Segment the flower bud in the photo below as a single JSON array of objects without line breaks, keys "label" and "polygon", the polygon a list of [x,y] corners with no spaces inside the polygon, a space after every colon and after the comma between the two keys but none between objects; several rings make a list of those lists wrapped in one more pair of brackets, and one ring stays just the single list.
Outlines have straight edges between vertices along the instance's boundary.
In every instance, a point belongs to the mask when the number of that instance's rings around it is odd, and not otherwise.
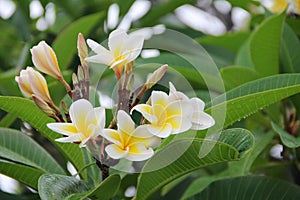
[{"label": "flower bud", "polygon": [[50,96],[47,84],[45,79],[41,74],[30,67],[27,67],[26,70],[22,70],[19,77],[18,75],[15,79],[18,83],[20,89],[24,96],[30,98],[34,93],[37,97],[38,96],[48,103],[52,103],[52,100]]},{"label": "flower bud", "polygon": [[80,33],[79,32],[78,37],[77,44],[78,54],[81,63],[84,68],[88,66],[87,60],[86,62],[85,59],[86,58],[88,57],[88,50],[87,45],[85,41],[84,36]]},{"label": "flower bud", "polygon": [[55,52],[53,50],[45,41],[41,41],[40,43],[32,48],[31,49],[32,59],[33,63],[37,69],[44,73],[54,77],[55,78],[59,80],[62,79],[62,75],[59,68],[58,63]]},{"label": "flower bud", "polygon": [[45,113],[49,116],[51,117],[56,115],[54,110],[41,98],[40,97],[33,94],[32,97],[35,104]]},{"label": "flower bud", "polygon": [[162,66],[156,70],[150,75],[145,84],[147,90],[148,89],[149,89],[159,81],[164,75],[167,69],[168,65],[166,64]]},{"label": "flower bud", "polygon": [[78,68],[77,74],[78,80],[79,82],[83,82],[85,80],[84,76],[84,72],[82,67],[79,65]]}]

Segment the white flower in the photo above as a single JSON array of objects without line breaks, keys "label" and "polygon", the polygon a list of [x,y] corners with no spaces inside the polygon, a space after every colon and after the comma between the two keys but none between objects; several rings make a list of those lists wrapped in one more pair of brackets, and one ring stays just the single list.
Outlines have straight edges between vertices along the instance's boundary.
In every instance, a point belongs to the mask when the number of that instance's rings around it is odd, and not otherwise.
[{"label": "white flower", "polygon": [[90,139],[97,137],[104,128],[105,124],[105,109],[101,107],[93,108],[92,104],[88,101],[84,99],[79,99],[71,104],[69,112],[72,123],[48,123],[47,126],[52,130],[58,133],[68,136],[61,138],[55,140],[61,142],[80,142],[80,147],[84,147],[86,142]]},{"label": "white flower", "polygon": [[102,46],[96,42],[90,39],[86,40],[88,45],[96,54],[96,55],[86,58],[87,61],[90,62],[104,64],[115,70],[116,73],[122,73],[123,67],[128,63],[136,59],[141,52],[144,40],[143,36],[130,34],[128,35],[124,30],[120,29],[115,29],[117,30],[112,31],[109,36],[108,43],[109,51]]},{"label": "white flower", "polygon": [[192,126],[191,119],[190,121],[189,115],[194,111],[190,103],[186,101],[177,100],[175,101],[171,101],[166,93],[159,91],[153,91],[151,97],[150,96],[151,101],[151,105],[145,104],[139,104],[132,108],[131,112],[135,110],[141,113],[146,120],[151,124],[147,125],[149,130],[152,134],[162,138],[166,138],[171,134],[177,134],[189,130]]},{"label": "white flower", "polygon": [[117,116],[118,130],[109,129],[105,129],[101,134],[102,136],[112,143],[107,146],[105,150],[110,157],[114,159],[118,159],[125,158],[131,161],[140,161],[148,159],[154,154],[152,147],[157,147],[160,143],[160,138],[154,136],[150,133],[145,125],[139,126],[135,129],[135,124],[127,113],[123,110],[119,110]]},{"label": "white flower", "polygon": [[190,113],[192,125],[191,129],[196,130],[203,130],[208,128],[214,125],[215,121],[211,116],[204,112],[204,108],[205,104],[201,99],[195,97],[190,99],[183,93],[178,91],[176,91],[176,89],[173,84],[169,81],[169,90],[170,88],[169,96],[169,100],[171,101],[175,101],[175,102],[179,100],[188,102],[192,107],[193,109],[191,113]]}]

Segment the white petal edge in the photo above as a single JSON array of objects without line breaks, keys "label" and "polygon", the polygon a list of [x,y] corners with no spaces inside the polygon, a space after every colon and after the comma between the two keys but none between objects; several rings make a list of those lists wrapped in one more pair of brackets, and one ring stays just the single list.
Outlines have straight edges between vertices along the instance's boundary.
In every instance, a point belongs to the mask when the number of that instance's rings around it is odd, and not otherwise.
[{"label": "white petal edge", "polygon": [[83,99],[79,99],[71,104],[69,111],[70,117],[72,121],[72,122],[77,128],[80,131],[84,130],[86,128],[85,125],[85,120],[89,113],[93,111],[93,107],[91,103],[87,100]]},{"label": "white petal edge", "polygon": [[118,145],[114,144],[109,144],[111,145],[106,146],[105,150],[106,152],[111,158],[116,159],[120,159],[125,157],[125,155],[126,157],[128,153],[128,149],[125,151],[124,151],[121,149],[120,149]]},{"label": "white petal edge", "polygon": [[78,142],[82,140],[83,136],[84,135],[80,133],[78,134],[71,135],[67,137],[63,137],[61,138],[55,139],[55,141],[65,143],[69,143]]},{"label": "white petal edge", "polygon": [[149,124],[151,125],[147,125],[148,131],[155,136],[162,138],[165,138],[169,136],[172,132],[172,126],[169,124],[165,124],[165,125],[160,127],[156,126]]},{"label": "white petal edge", "polygon": [[105,48],[101,45],[93,40],[89,39],[87,39],[87,43],[88,45],[92,50],[94,52],[97,54],[110,54],[110,52]]},{"label": "white petal edge", "polygon": [[63,135],[67,135],[68,136],[73,135],[78,133],[77,131],[75,132],[67,131],[68,128],[72,128],[73,130],[73,128],[77,130],[75,126],[71,123],[49,123],[48,122],[47,127],[53,131]]},{"label": "white petal edge", "polygon": [[[141,161],[146,160],[153,156],[154,154],[154,152],[152,148],[149,148],[147,149],[144,144],[140,143],[135,143],[129,146],[129,150],[129,151],[127,155],[126,154],[126,159],[130,160],[131,161]],[[137,153],[133,151],[130,150],[134,145],[134,148],[139,150],[139,153]]]},{"label": "white petal edge", "polygon": [[128,114],[124,111],[123,110],[119,110],[117,114],[117,119],[118,129],[124,132],[129,135],[131,135],[135,128],[135,125],[131,118],[129,114]]},{"label": "white petal edge", "polygon": [[144,104],[139,104],[135,106],[134,106],[131,111],[131,115],[133,111],[136,110],[136,111],[141,113],[145,119],[149,121],[151,123],[155,122],[156,120],[157,122],[157,117],[149,113],[150,111],[151,113],[152,107],[150,105]]},{"label": "white petal edge", "polygon": [[212,127],[215,123],[215,119],[214,121],[213,117],[208,114],[204,112],[194,112],[192,118],[192,125],[191,129],[196,130],[203,130]]},{"label": "white petal edge", "polygon": [[[117,131],[113,129],[105,129],[101,131],[100,134],[103,137],[109,141],[113,143],[121,146],[123,142],[122,140],[123,140],[118,131]],[[117,135],[120,140],[117,139],[111,136],[115,135],[114,134]]]}]

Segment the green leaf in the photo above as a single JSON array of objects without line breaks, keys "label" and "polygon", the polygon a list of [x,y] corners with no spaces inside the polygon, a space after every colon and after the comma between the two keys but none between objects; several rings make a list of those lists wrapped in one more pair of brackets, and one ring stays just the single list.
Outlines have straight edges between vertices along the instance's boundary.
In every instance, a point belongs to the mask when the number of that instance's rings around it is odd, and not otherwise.
[{"label": "green leaf", "polygon": [[203,45],[204,44],[214,45],[220,47],[227,49],[233,52],[237,53],[240,48],[241,44],[243,44],[249,36],[251,34],[248,32],[235,32],[231,33],[225,33],[224,35],[218,36],[205,36],[198,39],[196,41]]},{"label": "green leaf", "polygon": [[8,159],[12,161],[25,164],[39,169],[45,172],[54,173],[65,174],[64,170],[58,164],[49,153],[45,151],[42,147],[29,137],[23,133],[19,131],[12,129],[4,128],[0,128],[0,157]]},{"label": "green leaf", "polygon": [[[253,139],[249,131],[243,132],[243,129],[234,129],[236,130],[222,132],[222,134],[228,135],[230,139],[225,139],[226,136],[220,138],[224,141],[234,145],[237,149],[230,145],[223,142],[199,139],[197,138],[183,139],[175,141],[156,153],[145,165],[139,178],[137,189],[137,199],[147,199],[163,186],[179,177],[203,167],[217,163],[238,160],[239,154],[239,150],[242,152],[248,149],[252,143]],[[237,135],[241,134],[244,136],[241,139],[240,143],[231,136],[233,134]]]},{"label": "green leaf", "polygon": [[259,78],[259,74],[257,73],[253,70],[251,68],[238,66],[227,66],[229,67],[222,68],[220,71],[225,84],[226,89],[229,90],[248,82],[251,81],[255,80]]},{"label": "green leaf", "polygon": [[[64,144],[53,141],[57,138],[61,137],[61,135],[54,132],[47,128],[46,124],[54,121],[47,116],[40,110],[38,108],[32,101],[27,99],[18,97],[14,97],[0,96],[0,109],[10,113],[14,114],[22,120],[27,122],[43,135],[49,139],[52,143],[58,147],[61,151],[70,161],[74,165],[76,169],[82,169],[85,165],[82,151],[77,145],[71,144]],[[81,174],[85,179],[86,175],[84,170]]]},{"label": "green leaf", "polygon": [[205,190],[200,194],[194,197],[194,199],[201,199],[205,200],[205,199],[209,200],[213,199],[232,200],[260,199],[300,199],[300,187],[281,180],[268,177],[260,176],[250,176],[248,177],[242,177],[224,180],[213,183]]},{"label": "green leaf", "polygon": [[276,124],[272,122],[272,127],[275,132],[278,133],[281,139],[282,143],[286,146],[290,148],[296,148],[300,146],[300,137],[297,137],[297,138],[288,133]]},{"label": "green leaf", "polygon": [[43,174],[39,179],[38,184],[38,188],[39,194],[42,200],[43,200],[64,199],[70,195],[76,193],[83,192],[87,191],[87,188],[86,183],[73,177],[54,174]]},{"label": "green leaf", "polygon": [[100,23],[100,21],[104,16],[104,15],[101,11],[101,13],[92,14],[92,15],[85,16],[79,19],[71,24],[61,33],[59,35],[53,43],[52,46],[57,56],[59,64],[61,69],[66,69],[70,65],[75,53],[76,53],[77,49],[77,37],[80,32],[84,35],[88,35],[91,30],[98,24]]},{"label": "green leaf", "polygon": [[108,200],[115,196],[118,191],[120,186],[121,180],[120,176],[116,174],[112,175],[111,175],[97,186],[93,189],[87,192],[79,194],[74,194],[68,197],[67,199],[70,200],[76,200],[93,199],[97,200],[98,199],[104,200]]},{"label": "green leaf", "polygon": [[39,198],[37,194],[30,193],[28,194],[12,194],[1,191],[0,192],[0,199],[7,200],[30,200],[37,199]]},{"label": "green leaf", "polygon": [[16,116],[15,115],[11,113],[7,113],[5,116],[5,117],[2,118],[0,122],[0,127],[10,127],[16,119]]},{"label": "green leaf", "polygon": [[209,130],[211,133],[215,133],[232,124],[243,118],[245,118],[259,110],[283,99],[291,96],[300,92],[300,74],[280,74],[282,75],[277,75],[259,79],[242,85],[219,96],[212,101],[212,107],[206,109],[206,112],[212,113],[215,119],[216,123],[214,127]]},{"label": "green leaf", "polygon": [[27,166],[19,164],[8,162],[9,161],[0,160],[0,173],[10,177],[19,181],[20,182],[25,184],[33,188],[33,189],[37,189],[38,187],[38,180],[41,175],[45,173],[42,170]]},{"label": "green leaf", "polygon": [[247,153],[243,155],[243,157],[238,161],[229,162],[228,164],[228,168],[218,174],[208,176],[200,177],[193,181],[186,190],[184,194],[181,199],[186,199],[199,193],[204,190],[207,186],[213,182],[227,178],[231,178],[241,176],[247,175],[250,171],[250,169],[255,159],[256,159],[269,143],[274,136],[274,132],[269,132],[271,133],[265,134],[257,138],[256,139],[253,147],[247,151]]},{"label": "green leaf", "polygon": [[283,31],[282,38],[282,42],[280,52],[280,57],[284,73],[285,72],[291,73],[296,72],[300,72],[300,58],[298,52],[300,52],[300,42],[297,36],[290,27],[286,24],[285,25]]},{"label": "green leaf", "polygon": [[279,15],[272,16],[259,25],[259,27],[254,31],[250,37],[249,46],[249,51],[252,62],[256,71],[265,76],[276,74],[279,72],[279,55],[281,36],[283,27],[283,23],[286,15],[285,11]]}]

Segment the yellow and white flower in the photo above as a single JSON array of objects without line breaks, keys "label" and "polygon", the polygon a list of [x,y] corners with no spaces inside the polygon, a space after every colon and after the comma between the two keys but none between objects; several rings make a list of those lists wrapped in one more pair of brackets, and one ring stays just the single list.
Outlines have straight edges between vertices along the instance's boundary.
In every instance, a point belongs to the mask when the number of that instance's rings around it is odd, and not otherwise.
[{"label": "yellow and white flower", "polygon": [[20,75],[21,76],[16,76],[15,79],[22,93],[25,97],[29,98],[34,94],[44,100],[45,102],[50,103],[52,102],[49,92],[46,80],[45,79],[39,72],[30,67],[27,67],[26,70],[21,70]]},{"label": "yellow and white flower", "polygon": [[135,110],[141,113],[146,120],[150,123],[148,126],[149,131],[154,135],[162,138],[166,138],[171,134],[177,134],[189,130],[192,126],[191,120],[189,116],[193,111],[192,105],[187,101],[175,100],[177,101],[170,100],[168,95],[166,93],[159,91],[153,91],[151,97],[150,96],[151,101],[151,105],[145,104],[139,104],[132,108],[131,112]]},{"label": "yellow and white flower", "polygon": [[89,139],[97,137],[104,128],[105,124],[105,109],[101,107],[93,108],[92,104],[88,101],[84,99],[80,99],[72,103],[70,107],[69,112],[72,123],[48,123],[47,126],[52,130],[63,135],[68,136],[61,138],[55,140],[61,142],[80,142],[80,147],[84,147],[86,143]]},{"label": "yellow and white flower", "polygon": [[192,107],[193,109],[191,113],[190,112],[190,117],[192,124],[192,125],[191,129],[196,130],[203,130],[208,128],[214,125],[215,124],[215,120],[208,114],[204,112],[204,108],[205,104],[201,99],[195,97],[190,99],[183,93],[178,91],[176,91],[176,89],[173,84],[169,81],[169,90],[170,88],[169,95],[169,101],[177,101],[179,100],[188,102]]},{"label": "yellow and white flower", "polygon": [[158,146],[160,143],[160,138],[153,136],[145,125],[142,125],[135,128],[135,125],[130,116],[123,110],[119,110],[117,114],[118,130],[106,129],[100,134],[111,143],[105,149],[106,153],[113,159],[118,159],[125,158],[131,161],[140,161],[148,159],[153,156],[154,152],[152,148]]},{"label": "yellow and white flower", "polygon": [[127,34],[124,30],[120,29],[116,29],[110,33],[108,40],[108,44],[109,50],[106,49],[101,45],[94,41],[88,38],[87,42],[88,46],[97,54],[85,59],[89,62],[104,64],[108,66],[113,69],[118,77],[120,77],[125,64],[129,63],[137,58],[140,53],[142,49],[144,40],[143,36],[135,34]]},{"label": "yellow and white flower", "polygon": [[37,45],[30,49],[32,55],[32,59],[33,63],[38,70],[55,78],[59,80],[62,79],[62,75],[59,67],[55,52],[53,50],[45,41],[42,41]]}]

